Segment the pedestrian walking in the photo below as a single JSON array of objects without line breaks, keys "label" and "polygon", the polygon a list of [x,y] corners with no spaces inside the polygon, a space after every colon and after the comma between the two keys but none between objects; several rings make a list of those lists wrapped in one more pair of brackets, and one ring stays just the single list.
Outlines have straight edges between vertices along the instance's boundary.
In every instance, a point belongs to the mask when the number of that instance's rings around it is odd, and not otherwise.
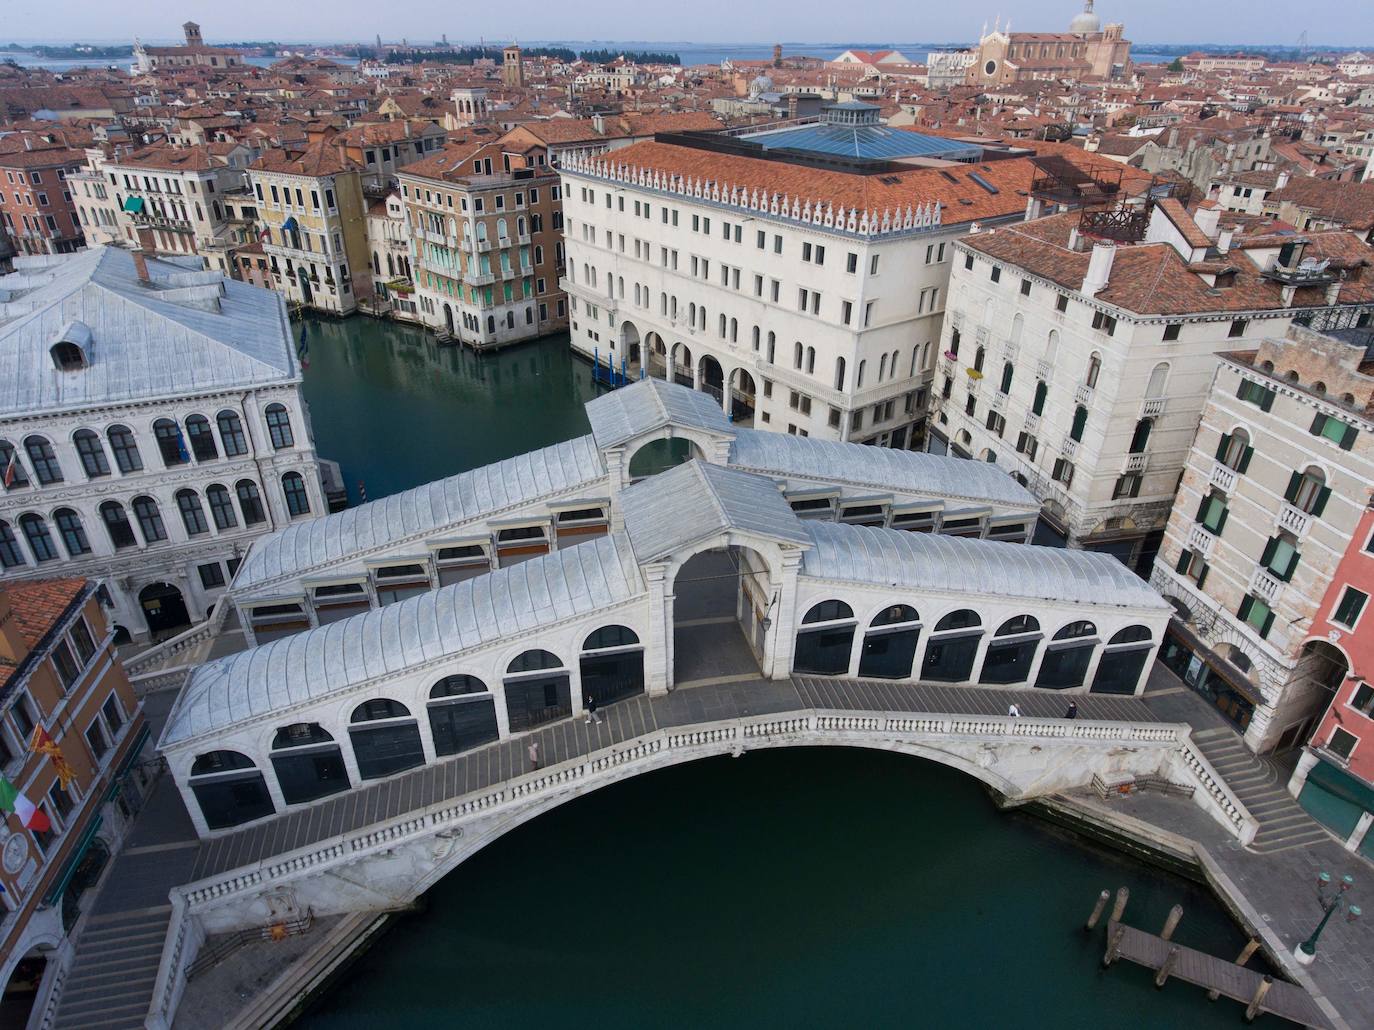
[{"label": "pedestrian walking", "polygon": [[1019,708],[1015,703],[1009,704],[1008,717],[1019,718],[1021,715]]},{"label": "pedestrian walking", "polygon": [[532,741],[527,748],[527,754],[532,769],[537,770],[540,768],[540,750],[538,741]]},{"label": "pedestrian walking", "polygon": [[593,695],[589,695],[586,699],[586,722],[588,725],[602,722],[597,712],[597,701]]},{"label": "pedestrian walking", "polygon": [[1078,712],[1078,707],[1075,701],[1071,701],[1064,715],[1064,719],[1076,719]]}]

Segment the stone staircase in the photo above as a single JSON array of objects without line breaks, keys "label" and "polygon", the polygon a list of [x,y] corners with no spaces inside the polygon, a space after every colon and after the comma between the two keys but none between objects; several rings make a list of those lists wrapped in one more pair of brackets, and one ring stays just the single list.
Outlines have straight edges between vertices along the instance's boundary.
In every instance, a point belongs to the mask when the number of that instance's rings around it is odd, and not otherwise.
[{"label": "stone staircase", "polygon": [[143,1027],[148,1013],[170,919],[171,905],[91,917],[79,937],[71,969],[66,976],[53,1025],[54,1030],[131,1030]]},{"label": "stone staircase", "polygon": [[1216,771],[1258,822],[1259,830],[1251,846],[1255,852],[1268,853],[1308,846],[1331,839],[1330,834],[1295,801],[1287,791],[1288,771],[1281,766],[1257,756],[1246,748],[1241,737],[1228,727],[1193,732],[1192,738]]}]

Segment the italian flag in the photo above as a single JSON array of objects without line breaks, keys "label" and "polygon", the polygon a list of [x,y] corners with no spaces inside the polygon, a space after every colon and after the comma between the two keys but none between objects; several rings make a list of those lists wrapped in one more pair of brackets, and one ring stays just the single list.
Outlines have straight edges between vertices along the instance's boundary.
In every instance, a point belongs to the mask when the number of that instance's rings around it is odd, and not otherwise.
[{"label": "italian flag", "polygon": [[51,826],[48,816],[16,788],[8,778],[0,775],[0,810],[15,813],[26,828],[38,832],[48,831]]}]

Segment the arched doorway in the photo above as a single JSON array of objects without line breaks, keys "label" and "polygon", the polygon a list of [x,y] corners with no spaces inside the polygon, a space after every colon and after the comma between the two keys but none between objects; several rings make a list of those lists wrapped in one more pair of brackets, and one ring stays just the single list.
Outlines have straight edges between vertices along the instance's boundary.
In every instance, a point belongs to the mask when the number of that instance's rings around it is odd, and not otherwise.
[{"label": "arched doorway", "polygon": [[670,588],[674,597],[673,620],[673,680],[675,685],[731,677],[743,680],[758,677],[774,600],[770,574],[762,556],[747,547],[729,546],[696,554],[679,568]]},{"label": "arched doorway", "polygon": [[640,333],[634,323],[626,321],[621,324],[620,341],[620,354],[625,357],[627,374],[632,374],[632,378],[638,378],[640,367],[642,362]]},{"label": "arched doorway", "polygon": [[700,361],[698,382],[700,389],[714,397],[716,401],[724,406],[724,373],[720,364],[712,355],[704,355]]},{"label": "arched doorway", "polygon": [[302,304],[309,305],[312,301],[312,291],[309,276],[304,267],[299,269],[299,279],[302,296]]},{"label": "arched doorway", "polygon": [[189,614],[181,591],[173,585],[163,582],[146,585],[139,593],[139,601],[150,636],[155,638],[169,634],[190,625]]},{"label": "arched doorway", "polygon": [[660,379],[666,379],[668,374],[668,354],[666,346],[661,336],[654,332],[648,332],[645,338],[648,365],[647,370],[648,375]]},{"label": "arched doorway", "polygon": [[756,394],[755,382],[751,374],[743,368],[736,368],[730,374],[730,401],[728,415],[731,422],[749,428],[754,427]]},{"label": "arched doorway", "polygon": [[691,441],[680,437],[648,441],[631,456],[628,466],[629,475],[632,481],[649,477],[681,464],[695,457],[701,457],[700,452]]},{"label": "arched doorway", "polygon": [[1280,752],[1305,745],[1349,672],[1349,665],[1344,652],[1325,640],[1309,640],[1303,647],[1291,680],[1297,689],[1290,689],[1295,697],[1301,699],[1304,715],[1302,719],[1285,727],[1279,737],[1274,750]]},{"label": "arched doorway", "polygon": [[450,304],[446,302],[444,305],[444,314],[447,331],[451,334],[455,331],[455,326],[452,308]]},{"label": "arched doorway", "polygon": [[671,362],[674,382],[694,389],[696,384],[694,368],[691,351],[684,343],[674,343],[671,354]]},{"label": "arched doorway", "polygon": [[48,955],[52,950],[41,946],[32,949],[19,960],[14,967],[0,997],[0,1026],[11,1027],[25,1027],[28,1023],[48,966]]}]

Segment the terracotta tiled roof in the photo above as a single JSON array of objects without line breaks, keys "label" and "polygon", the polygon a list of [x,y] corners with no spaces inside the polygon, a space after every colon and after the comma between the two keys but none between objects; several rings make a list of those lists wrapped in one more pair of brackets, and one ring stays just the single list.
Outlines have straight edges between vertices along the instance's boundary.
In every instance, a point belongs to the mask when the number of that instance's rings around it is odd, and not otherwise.
[{"label": "terracotta tiled roof", "polygon": [[1353,229],[1367,229],[1374,225],[1374,183],[1337,182],[1319,178],[1300,176],[1293,178],[1282,188],[1269,195],[1268,201],[1289,202],[1322,218],[1337,222]]},{"label": "terracotta tiled roof", "polygon": [[109,163],[119,167],[135,167],[171,171],[203,171],[223,166],[223,162],[215,160],[203,146],[179,148],[168,146],[156,146],[121,155]]},{"label": "terracotta tiled roof", "polygon": [[341,155],[338,147],[325,142],[319,142],[297,154],[277,149],[269,150],[250,166],[251,170],[264,172],[316,177],[340,174],[358,168],[356,164]]},{"label": "terracotta tiled roof", "polygon": [[87,581],[83,578],[54,578],[9,583],[3,588],[13,610],[13,614],[21,634],[30,647],[36,646],[85,588]]}]

